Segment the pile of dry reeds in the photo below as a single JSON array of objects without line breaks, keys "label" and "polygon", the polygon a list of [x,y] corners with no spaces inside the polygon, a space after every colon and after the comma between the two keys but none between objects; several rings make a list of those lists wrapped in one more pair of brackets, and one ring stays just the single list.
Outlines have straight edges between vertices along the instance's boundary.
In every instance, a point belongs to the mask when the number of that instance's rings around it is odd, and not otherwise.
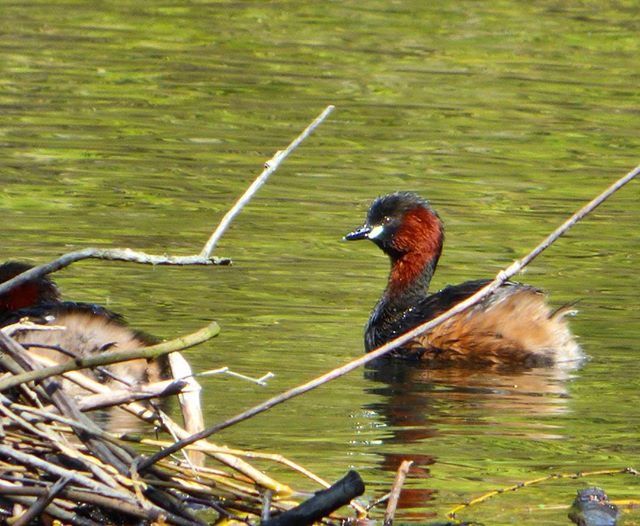
[{"label": "pile of dry reeds", "polygon": [[[258,524],[295,524],[300,522],[278,521],[277,513],[296,506],[306,496],[266,475],[243,459],[248,457],[285,465],[324,487],[329,485],[318,477],[280,456],[233,450],[202,440],[172,458],[167,458],[146,469],[137,470],[140,454],[172,444],[175,438],[184,438],[202,427],[198,388],[184,359],[176,351],[170,355],[172,368],[182,379],[115,391],[78,370],[97,358],[103,364],[126,358],[122,353],[110,352],[93,358],[71,360],[63,366],[42,363],[11,338],[11,334],[24,328],[20,324],[0,329],[0,522],[14,526],[32,524],[72,524],[87,525],[110,524],[166,524],[187,525],[221,523]],[[162,431],[167,433],[167,440],[141,439],[109,433],[87,416],[86,411],[109,407],[123,410]],[[179,393],[187,428],[183,428],[156,407],[140,403],[138,399]],[[142,350],[150,357],[203,341],[217,334],[217,326],[213,324],[198,333]],[[350,501],[355,492],[337,503],[335,498],[326,513]],[[215,467],[204,467],[204,457],[215,460]],[[63,384],[60,376],[51,376],[62,368],[66,369]],[[362,517],[364,510],[356,505]],[[354,485],[362,485],[357,477]],[[79,396],[80,385],[85,393]]]},{"label": "pile of dry reeds", "polygon": [[[199,402],[199,385],[193,379],[190,368],[178,351],[216,336],[219,329],[215,323],[189,336],[124,353],[112,351],[55,362],[31,355],[10,336],[20,330],[56,330],[64,328],[36,326],[23,319],[18,325],[0,328],[0,523],[14,526],[30,524],[190,524],[233,523],[278,526],[310,524],[320,519],[330,524],[329,516],[365,490],[361,479],[353,471],[333,486],[282,456],[242,451],[217,446],[207,440],[214,431],[205,429]],[[283,150],[276,153],[261,173],[219,223],[200,253],[188,256],[152,255],[130,249],[83,248],[33,268],[1,284],[0,294],[84,259],[118,260],[155,265],[225,265],[231,261],[211,255],[217,243],[237,214],[286,158],[327,118],[334,108],[329,106]],[[104,366],[135,359],[153,359],[168,354],[174,379],[155,384],[113,388],[116,383],[102,384],[95,381],[96,375],[83,373],[92,371],[113,376]],[[166,434],[166,440],[138,439],[135,445],[131,436],[116,436],[84,414],[98,409],[102,411],[125,411],[142,422],[149,437],[153,428]],[[271,478],[246,461],[278,463],[302,475],[325,489],[311,497]],[[180,426],[149,400],[178,394],[185,427]],[[358,517],[366,517],[366,511],[357,502],[352,504]],[[205,467],[205,459],[213,459],[215,467]]]}]

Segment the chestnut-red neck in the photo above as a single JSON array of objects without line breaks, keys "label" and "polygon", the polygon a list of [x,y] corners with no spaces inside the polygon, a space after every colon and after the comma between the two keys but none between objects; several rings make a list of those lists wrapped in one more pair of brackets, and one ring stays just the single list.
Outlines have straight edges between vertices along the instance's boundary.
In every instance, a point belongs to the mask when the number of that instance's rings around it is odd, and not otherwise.
[{"label": "chestnut-red neck", "polygon": [[408,212],[404,215],[402,223],[395,235],[392,242],[393,247],[392,266],[386,293],[388,296],[397,298],[404,295],[426,295],[432,277],[442,250],[444,235],[442,223],[436,214],[428,208],[418,207]]},{"label": "chestnut-red neck", "polygon": [[16,287],[4,295],[0,296],[0,311],[13,311],[32,306],[38,303],[39,297],[39,287],[34,283],[26,283],[26,284]]},{"label": "chestnut-red neck", "polygon": [[[5,312],[12,312],[24,308],[36,306],[44,303],[55,302],[59,300],[59,294],[56,285],[49,278],[44,277],[23,284],[13,288],[4,294],[0,295],[0,313]],[[27,270],[32,266],[18,262],[8,262],[0,265],[0,283],[4,283]]]}]

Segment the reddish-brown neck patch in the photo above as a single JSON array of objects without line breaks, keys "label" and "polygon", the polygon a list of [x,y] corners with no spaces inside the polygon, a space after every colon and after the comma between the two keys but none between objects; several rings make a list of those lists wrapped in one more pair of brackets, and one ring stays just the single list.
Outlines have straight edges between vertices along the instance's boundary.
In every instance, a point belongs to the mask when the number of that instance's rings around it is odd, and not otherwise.
[{"label": "reddish-brown neck patch", "polygon": [[441,253],[443,241],[443,231],[442,224],[437,216],[432,212],[422,207],[418,207],[406,213],[403,219],[402,224],[396,233],[392,242],[393,248],[401,255],[394,259],[389,279],[389,291],[393,293],[400,293],[423,276],[426,281],[425,286],[427,286]]},{"label": "reddish-brown neck patch", "polygon": [[38,284],[34,283],[27,283],[11,290],[5,294],[0,296],[0,311],[14,311],[23,308],[33,306],[38,303],[40,290]]}]

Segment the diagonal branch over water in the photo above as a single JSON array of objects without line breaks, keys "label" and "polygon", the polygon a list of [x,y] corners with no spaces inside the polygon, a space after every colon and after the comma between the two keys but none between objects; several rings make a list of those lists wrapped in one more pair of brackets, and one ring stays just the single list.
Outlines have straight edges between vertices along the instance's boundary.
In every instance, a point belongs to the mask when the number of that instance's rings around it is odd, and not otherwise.
[{"label": "diagonal branch over water", "polygon": [[218,242],[233,220],[250,200],[253,196],[264,184],[272,173],[276,171],[279,166],[335,109],[335,106],[329,105],[325,109],[314,121],[293,140],[285,150],[276,152],[272,158],[266,162],[263,172],[257,177],[235,204],[225,215],[201,251],[200,256],[204,258],[209,258]]}]

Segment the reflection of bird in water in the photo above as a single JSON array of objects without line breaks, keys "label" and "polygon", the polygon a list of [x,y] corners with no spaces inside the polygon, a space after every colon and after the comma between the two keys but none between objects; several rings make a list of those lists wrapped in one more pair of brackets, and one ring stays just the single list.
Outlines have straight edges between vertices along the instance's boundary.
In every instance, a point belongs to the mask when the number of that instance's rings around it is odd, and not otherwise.
[{"label": "reflection of bird in water", "polygon": [[[122,317],[100,306],[93,304],[62,301],[57,286],[46,276],[25,283],[0,296],[0,328],[15,323],[25,318],[51,325],[62,326],[63,330],[22,330],[14,334],[13,338],[25,347],[31,355],[40,357],[54,363],[66,361],[69,357],[86,356],[108,351],[125,351],[148,346],[158,342],[155,338],[127,326]],[[93,373],[93,378],[117,389],[160,380],[170,375],[167,357],[149,362],[139,359],[112,365]],[[23,263],[9,262],[0,265],[0,283],[5,282],[32,267]],[[79,394],[80,389],[68,383],[64,384],[75,394]],[[132,419],[126,418],[130,424]]]},{"label": "reflection of bird in water", "polygon": [[[380,467],[392,477],[403,459],[414,461],[398,506],[406,516],[421,512],[420,518],[426,522],[433,518],[431,512],[425,509],[434,498],[434,492],[429,486],[430,466],[439,463],[456,462],[455,458],[439,458],[433,454],[432,441],[447,434],[475,437],[479,434],[524,437],[535,439],[559,437],[549,425],[532,420],[530,416],[563,413],[568,397],[566,383],[570,378],[569,372],[558,367],[510,371],[489,369],[433,368],[426,363],[403,360],[383,360],[365,370],[365,377],[369,382],[367,393],[374,396],[376,401],[365,405],[366,413],[375,415],[377,429],[383,430],[371,442],[376,443],[382,441],[385,445],[381,453]],[[389,446],[393,447],[393,453],[388,453]]]},{"label": "reflection of bird in water", "polygon": [[[396,443],[409,443],[433,437],[438,433],[438,422],[445,420],[449,423],[461,422],[466,425],[468,421],[465,412],[470,407],[475,414],[490,420],[507,414],[520,415],[545,415],[565,412],[568,395],[566,383],[571,377],[570,372],[560,368],[539,368],[527,370],[499,371],[485,369],[443,368],[433,368],[422,362],[417,363],[400,360],[378,362],[366,370],[365,377],[373,383],[368,391],[383,397],[383,401],[367,407],[381,416],[394,432],[385,441]],[[523,422],[523,432],[532,437],[541,437],[531,422]],[[549,430],[546,426],[544,436],[548,437]],[[517,425],[512,420],[509,425]]]},{"label": "reflection of bird in water", "polygon": [[[574,362],[582,359],[582,354],[571,334],[565,319],[568,309],[552,310],[547,304],[543,294],[533,287],[507,281],[492,295],[466,311],[455,316],[429,332],[416,337],[396,352],[396,356],[416,358],[432,363],[495,366],[507,365],[546,366],[562,362]],[[430,295],[428,289],[442,250],[444,235],[443,226],[438,216],[426,201],[414,193],[399,192],[378,198],[372,203],[363,226],[345,236],[347,240],[369,239],[375,243],[391,258],[391,270],[387,286],[368,322],[365,333],[365,349],[370,351],[422,323],[435,317],[473,294],[490,282],[486,280],[469,281],[459,285],[450,286]]]}]

